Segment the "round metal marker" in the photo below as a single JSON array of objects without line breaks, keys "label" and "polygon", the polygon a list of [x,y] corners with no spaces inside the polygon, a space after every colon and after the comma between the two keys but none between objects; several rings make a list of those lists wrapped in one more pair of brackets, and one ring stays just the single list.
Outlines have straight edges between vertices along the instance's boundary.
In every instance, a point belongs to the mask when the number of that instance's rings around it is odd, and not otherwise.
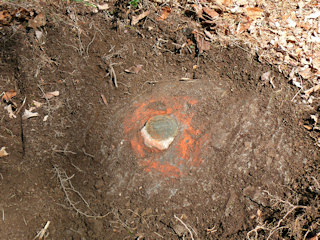
[{"label": "round metal marker", "polygon": [[168,115],[158,115],[149,119],[144,127],[142,128],[141,133],[144,139],[144,141],[145,145],[151,148],[156,148],[160,150],[164,150],[168,148],[173,141],[178,131],[178,124],[175,118],[172,117]]}]

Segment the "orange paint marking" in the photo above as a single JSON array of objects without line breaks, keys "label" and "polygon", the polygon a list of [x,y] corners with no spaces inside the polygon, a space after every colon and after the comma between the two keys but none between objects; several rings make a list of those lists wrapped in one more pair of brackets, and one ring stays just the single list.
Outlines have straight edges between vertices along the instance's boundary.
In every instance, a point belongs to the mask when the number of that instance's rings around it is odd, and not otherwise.
[{"label": "orange paint marking", "polygon": [[[136,103],[133,105],[135,109],[124,121],[124,131],[138,160],[139,165],[143,167],[146,172],[156,172],[165,177],[174,178],[178,178],[184,175],[184,169],[189,166],[198,166],[202,163],[201,156],[201,151],[202,146],[208,139],[208,135],[204,135],[202,131],[203,127],[195,128],[192,124],[194,113],[186,111],[186,104],[194,105],[198,103],[198,100],[187,97],[165,97],[161,98],[153,98],[144,102]],[[179,133],[175,140],[169,148],[168,150],[162,151],[155,148],[150,148],[145,145],[140,131],[148,120],[152,117],[157,115],[170,115],[175,117],[179,123],[180,128]]]}]

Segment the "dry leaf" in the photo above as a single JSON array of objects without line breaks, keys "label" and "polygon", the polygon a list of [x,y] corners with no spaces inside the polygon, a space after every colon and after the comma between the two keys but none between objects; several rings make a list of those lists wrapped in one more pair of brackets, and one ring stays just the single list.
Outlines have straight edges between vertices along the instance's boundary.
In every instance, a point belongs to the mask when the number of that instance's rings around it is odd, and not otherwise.
[{"label": "dry leaf", "polygon": [[160,17],[157,19],[160,21],[162,21],[166,19],[170,13],[171,12],[171,8],[167,6],[166,6],[162,8],[162,13]]},{"label": "dry leaf", "polygon": [[46,25],[46,19],[44,14],[43,13],[39,13],[34,19],[30,19],[28,23],[28,26],[31,28],[36,29],[38,28]]},{"label": "dry leaf", "polygon": [[45,122],[47,121],[49,116],[47,115],[45,115],[43,119],[44,123]]},{"label": "dry leaf", "polygon": [[47,92],[44,96],[45,99],[51,99],[51,98],[59,96],[60,92],[59,94],[59,91],[55,91],[51,92]]},{"label": "dry leaf", "polygon": [[0,157],[4,157],[9,155],[6,151],[6,149],[5,151],[6,147],[2,147],[0,150]]},{"label": "dry leaf", "polygon": [[256,7],[250,8],[252,7],[249,7],[245,9],[246,11],[247,16],[252,19],[254,20],[258,18],[261,18],[264,11],[260,8]]},{"label": "dry leaf", "polygon": [[197,17],[203,19],[204,19],[202,15],[203,11],[201,4],[200,6],[195,4],[192,5],[194,12],[195,12]]},{"label": "dry leaf", "polygon": [[102,94],[101,93],[101,97],[105,105],[109,105],[108,104],[106,97]]},{"label": "dry leaf", "polygon": [[312,67],[318,70],[320,70],[320,57],[318,57],[312,60]]},{"label": "dry leaf", "polygon": [[143,66],[144,65],[139,65],[141,64],[134,66],[133,66],[127,69],[125,69],[126,74],[127,73],[131,73],[135,74],[139,73]]},{"label": "dry leaf", "polygon": [[263,82],[267,82],[270,81],[271,73],[271,71],[267,71],[269,72],[266,72],[261,75],[261,79]]},{"label": "dry leaf", "polygon": [[301,76],[302,77],[305,79],[311,78],[313,74],[312,73],[310,68],[308,67],[298,72]]},{"label": "dry leaf", "polygon": [[193,32],[193,33],[195,37],[197,43],[197,47],[199,51],[199,53],[203,53],[202,52],[210,49],[210,42],[206,41],[202,33],[200,33],[196,31]]},{"label": "dry leaf", "polygon": [[215,18],[219,17],[219,15],[215,10],[205,7],[203,7],[203,11],[209,16],[210,16],[211,19],[215,19]]},{"label": "dry leaf", "polygon": [[28,119],[34,117],[40,116],[39,115],[39,113],[30,111],[30,110],[25,109],[25,111],[23,115],[22,114],[22,119],[25,119],[23,120]]},{"label": "dry leaf", "polygon": [[233,2],[233,0],[216,0],[215,2],[218,4],[222,5],[227,6],[231,5]]},{"label": "dry leaf", "polygon": [[33,100],[33,105],[37,108],[41,107],[43,104],[43,103]]},{"label": "dry leaf", "polygon": [[16,115],[13,113],[12,106],[11,104],[8,105],[3,108],[8,111],[7,112],[9,113],[9,118],[12,118],[10,119],[15,118],[16,118]]},{"label": "dry leaf", "polygon": [[0,12],[0,23],[4,25],[8,25],[10,22],[12,18],[11,13],[10,15],[9,11],[5,10],[1,11]]},{"label": "dry leaf", "polygon": [[42,31],[40,31],[36,30],[35,33],[36,37],[38,40],[39,41],[42,39],[43,35]]},{"label": "dry leaf", "polygon": [[150,14],[150,13],[149,9],[148,11],[146,11],[141,14],[137,16],[133,16],[132,18],[131,25],[135,25],[141,20]]},{"label": "dry leaf", "polygon": [[310,95],[310,94],[319,90],[320,88],[320,84],[317,85],[309,89],[304,91],[304,92],[306,95]]},{"label": "dry leaf", "polygon": [[100,5],[98,3],[97,8],[100,10],[105,10],[109,9],[109,7],[108,3],[107,3]]},{"label": "dry leaf", "polygon": [[11,99],[12,98],[16,96],[17,95],[16,91],[12,90],[8,90],[10,91],[5,92],[1,99],[1,101],[4,101],[9,102]]}]

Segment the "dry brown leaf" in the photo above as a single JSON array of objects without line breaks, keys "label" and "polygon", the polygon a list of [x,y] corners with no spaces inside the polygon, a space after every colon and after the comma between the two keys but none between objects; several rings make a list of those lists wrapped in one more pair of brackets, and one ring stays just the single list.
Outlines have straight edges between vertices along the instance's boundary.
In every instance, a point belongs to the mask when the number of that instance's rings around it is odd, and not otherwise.
[{"label": "dry brown leaf", "polygon": [[312,61],[312,64],[313,68],[318,69],[316,70],[320,70],[320,57],[316,57],[318,58],[314,58]]},{"label": "dry brown leaf", "polygon": [[141,14],[137,16],[133,16],[132,18],[131,25],[135,25],[141,20],[150,14],[150,13],[149,9],[148,11],[146,11]]},{"label": "dry brown leaf", "polygon": [[29,110],[25,109],[25,111],[23,115],[22,114],[22,119],[25,119],[23,120],[28,119],[34,117],[40,116],[39,115],[39,113],[30,111],[32,109]]},{"label": "dry brown leaf", "polygon": [[127,69],[125,69],[125,72],[128,73],[138,74],[142,68],[144,66],[140,64],[139,65],[133,66]]},{"label": "dry brown leaf", "polygon": [[34,19],[30,19],[28,22],[28,26],[34,29],[37,29],[38,28],[46,25],[46,19],[44,14],[43,13],[39,13]]},{"label": "dry brown leaf", "polygon": [[201,4],[200,6],[195,4],[192,5],[192,6],[195,12],[197,17],[201,19],[204,19],[202,15],[203,11]]},{"label": "dry brown leaf", "polygon": [[313,74],[312,73],[310,68],[308,68],[310,67],[306,68],[298,72],[301,76],[302,77],[305,79],[307,79],[311,77],[312,77]]},{"label": "dry brown leaf", "polygon": [[168,6],[166,6],[162,8],[162,13],[160,17],[157,19],[160,21],[162,21],[166,19],[169,15],[171,11],[171,8]]},{"label": "dry brown leaf", "polygon": [[252,7],[249,7],[245,9],[246,11],[247,16],[252,19],[254,20],[262,17],[263,11],[264,13],[263,9],[256,7],[250,8]]},{"label": "dry brown leaf", "polygon": [[108,3],[107,3],[100,5],[98,3],[97,8],[100,10],[105,10],[109,9],[109,7]]},{"label": "dry brown leaf", "polygon": [[10,11],[4,10],[2,11],[0,11],[0,23],[4,25],[8,25],[12,18],[12,17],[9,12]]},{"label": "dry brown leaf", "polygon": [[1,99],[1,101],[4,101],[9,102],[12,98],[16,96],[17,94],[15,90],[10,90],[6,92],[5,92]]},{"label": "dry brown leaf", "polygon": [[216,0],[215,2],[218,4],[226,6],[230,6],[233,2],[233,0]]},{"label": "dry brown leaf", "polygon": [[205,7],[203,7],[203,11],[212,19],[218,18],[219,16],[219,15],[215,10]]},{"label": "dry brown leaf", "polygon": [[193,31],[193,33],[195,37],[197,43],[197,47],[199,51],[199,53],[203,53],[202,52],[210,49],[210,42],[206,41],[205,38],[203,34],[196,31]]},{"label": "dry brown leaf", "polygon": [[304,91],[304,92],[306,95],[310,95],[310,94],[319,90],[320,88],[320,84],[317,85],[309,89]]},{"label": "dry brown leaf", "polygon": [[6,147],[2,147],[0,150],[0,157],[4,157],[9,155],[6,151],[6,149],[5,151]]},{"label": "dry brown leaf", "polygon": [[43,104],[43,103],[33,100],[33,105],[37,108],[41,107]]},{"label": "dry brown leaf", "polygon": [[51,92],[47,92],[44,96],[45,99],[51,99],[51,98],[59,96],[60,92],[59,94],[59,91],[55,91]]}]

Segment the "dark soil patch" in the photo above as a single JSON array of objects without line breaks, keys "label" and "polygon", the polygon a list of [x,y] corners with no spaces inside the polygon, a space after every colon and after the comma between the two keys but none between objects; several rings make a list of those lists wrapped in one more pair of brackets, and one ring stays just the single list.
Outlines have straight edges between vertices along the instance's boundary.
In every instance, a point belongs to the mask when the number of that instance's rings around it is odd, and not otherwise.
[{"label": "dark soil patch", "polygon": [[[6,146],[10,156],[0,159],[0,210],[3,214],[0,230],[3,239],[33,239],[38,231],[50,220],[48,239],[181,239],[191,233],[195,239],[244,239],[249,231],[255,228],[259,219],[258,208],[262,213],[262,218],[269,223],[276,222],[282,212],[272,205],[269,194],[298,204],[314,206],[318,196],[312,188],[306,196],[306,191],[317,168],[313,164],[317,158],[318,152],[299,124],[303,112],[300,107],[290,103],[294,93],[281,75],[267,65],[258,62],[240,46],[222,47],[217,43],[213,49],[198,56],[193,49],[178,49],[176,45],[186,41],[192,24],[187,19],[171,21],[175,24],[158,26],[152,21],[146,21],[143,28],[127,28],[121,23],[113,23],[103,14],[89,16],[75,8],[68,8],[68,14],[77,17],[72,21],[65,15],[55,15],[61,18],[49,20],[43,31],[43,39],[37,39],[34,30],[3,28],[1,39],[1,92],[14,89],[19,93],[15,99],[19,107],[26,96],[25,108],[31,108],[33,99],[44,104],[35,110],[41,116],[22,120],[23,109],[16,119],[11,120],[1,104],[0,147]],[[191,127],[184,126],[168,150],[161,152],[148,151],[146,155],[138,155],[130,139],[138,134],[144,123],[133,119],[134,111],[146,102],[145,110],[167,111],[169,107],[176,109],[172,114],[182,114]],[[191,128],[200,131],[189,134],[195,142],[188,150],[188,157],[179,155],[179,142]],[[168,162],[182,173],[174,176],[152,165]],[[300,230],[293,234],[280,229],[274,235],[274,239],[289,236],[298,237],[305,231]],[[275,87],[261,81],[259,76],[271,70]],[[43,93],[58,90],[60,95],[49,100],[43,99]],[[136,74],[128,74],[124,70],[140,64],[144,67]],[[302,227],[308,227],[317,216],[310,213],[308,220],[301,221]],[[125,131],[129,122],[136,126],[131,132]],[[171,30],[183,23],[183,27],[175,32]],[[105,96],[107,104],[102,100],[101,95]],[[200,158],[194,156],[197,149]],[[307,177],[298,177],[305,174],[308,169]],[[151,158],[153,163],[145,165]],[[199,159],[196,164],[191,163],[195,159]]]}]

